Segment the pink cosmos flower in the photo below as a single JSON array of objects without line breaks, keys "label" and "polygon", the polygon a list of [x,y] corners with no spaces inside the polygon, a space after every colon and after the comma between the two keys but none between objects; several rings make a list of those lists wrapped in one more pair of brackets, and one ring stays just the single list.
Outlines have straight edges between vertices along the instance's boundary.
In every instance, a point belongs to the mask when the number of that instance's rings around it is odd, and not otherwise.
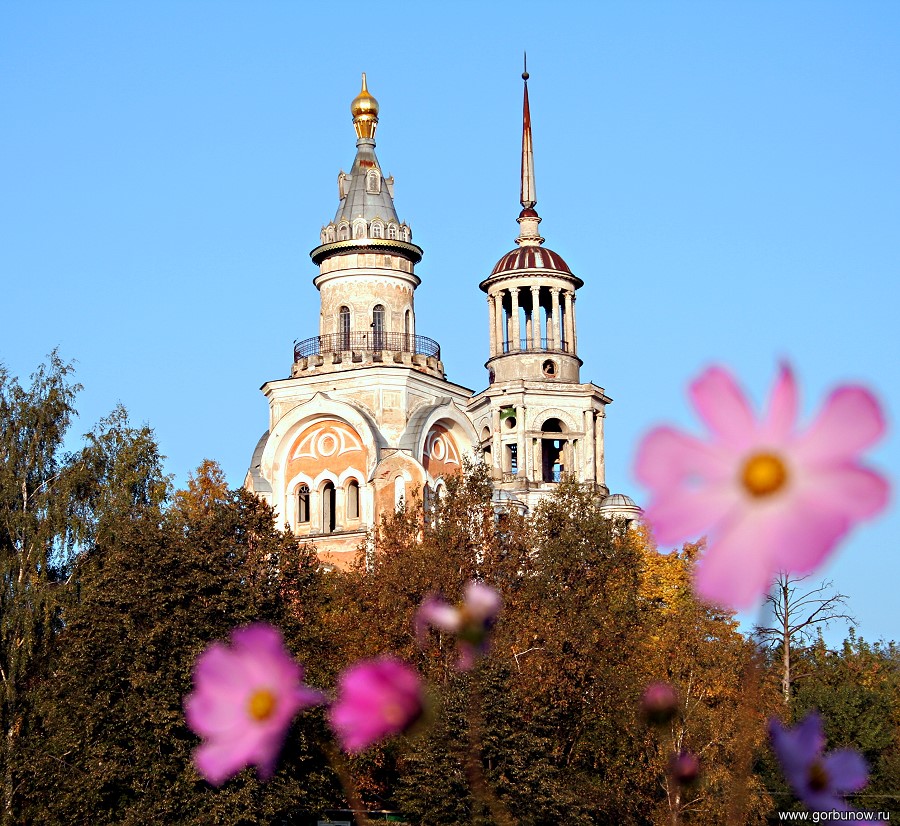
[{"label": "pink cosmos flower", "polygon": [[422,643],[428,625],[444,631],[458,635],[458,657],[456,666],[460,670],[470,670],[474,665],[477,656],[484,654],[487,649],[490,631],[495,623],[501,607],[501,596],[496,590],[482,583],[473,580],[467,584],[462,605],[455,607],[436,596],[427,596],[417,611],[415,622],[417,636]]},{"label": "pink cosmos flower", "polygon": [[709,368],[689,389],[693,404],[712,434],[707,442],[666,426],[651,431],[639,446],[635,469],[638,480],[652,491],[653,498],[645,513],[660,543],[671,544],[707,533],[710,545],[696,572],[695,587],[701,597],[719,604],[745,609],[766,593],[777,571],[806,575],[819,567],[855,522],[875,515],[886,506],[889,488],[885,479],[859,462],[860,453],[879,439],[886,428],[880,406],[869,390],[847,385],[834,391],[809,429],[797,432],[797,389],[791,369],[782,365],[766,415],[758,422],[734,378],[722,367]]},{"label": "pink cosmos flower", "polygon": [[817,712],[812,712],[792,729],[786,729],[775,719],[769,720],[769,732],[773,748],[781,764],[786,779],[799,799],[812,811],[854,811],[842,797],[847,794],[856,792],[865,786],[868,780],[866,762],[860,754],[850,749],[842,749],[823,756],[825,741],[822,720]]},{"label": "pink cosmos flower", "polygon": [[286,649],[280,632],[270,625],[256,624],[232,631],[230,648],[219,642],[213,643],[199,656],[194,669],[195,691],[185,698],[184,707],[188,726],[206,741],[193,753],[197,770],[210,783],[217,786],[250,764],[257,765],[260,778],[271,778],[288,729],[294,716],[302,709],[322,703],[324,695],[302,684],[303,670]]},{"label": "pink cosmos flower", "polygon": [[330,724],[341,746],[346,752],[360,752],[381,740],[408,730],[421,716],[424,706],[421,679],[414,668],[392,657],[385,656],[377,659],[357,662],[342,673],[339,679],[338,696],[329,713]]}]

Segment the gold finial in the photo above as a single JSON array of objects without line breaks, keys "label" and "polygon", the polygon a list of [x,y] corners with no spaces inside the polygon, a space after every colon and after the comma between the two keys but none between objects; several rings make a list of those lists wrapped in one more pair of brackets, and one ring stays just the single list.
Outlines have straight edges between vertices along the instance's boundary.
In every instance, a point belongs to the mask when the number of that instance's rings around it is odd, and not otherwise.
[{"label": "gold finial", "polygon": [[362,73],[362,90],[351,103],[351,113],[358,138],[373,139],[378,120],[379,105],[376,99],[368,92],[365,73]]}]

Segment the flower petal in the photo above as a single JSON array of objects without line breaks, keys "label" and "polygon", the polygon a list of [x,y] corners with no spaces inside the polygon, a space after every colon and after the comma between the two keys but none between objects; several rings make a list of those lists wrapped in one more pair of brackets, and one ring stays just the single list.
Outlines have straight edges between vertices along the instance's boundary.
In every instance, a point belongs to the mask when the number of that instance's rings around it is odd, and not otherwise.
[{"label": "flower petal", "polygon": [[249,764],[253,746],[221,740],[210,740],[199,746],[194,752],[194,763],[199,773],[211,784],[215,786],[220,786],[228,779],[239,772]]},{"label": "flower petal", "polygon": [[499,592],[484,583],[476,581],[472,581],[467,584],[464,594],[464,604],[471,617],[480,621],[484,622],[494,619],[500,611],[502,602]]},{"label": "flower petal", "polygon": [[831,787],[834,792],[842,795],[858,791],[868,783],[868,768],[865,760],[860,753],[851,749],[834,750],[823,759],[823,766],[829,778]]},{"label": "flower petal", "polygon": [[709,428],[724,443],[736,449],[744,450],[757,432],[757,426],[751,409],[744,394],[730,373],[721,367],[711,367],[690,386],[690,395],[697,412]]},{"label": "flower petal", "polygon": [[770,443],[774,445],[780,445],[787,441],[794,427],[797,418],[798,398],[796,382],[792,371],[789,365],[782,364],[771,396],[768,414],[762,428],[760,438],[763,443]]},{"label": "flower petal", "polygon": [[711,541],[696,570],[694,582],[696,592],[702,599],[721,606],[737,609],[749,608],[755,604],[767,593],[775,572],[764,539],[761,539],[758,524],[752,512],[746,511],[737,516],[725,530]]},{"label": "flower petal", "polygon": [[670,427],[659,427],[649,432],[638,446],[635,464],[635,475],[640,483],[653,489],[666,488],[686,481],[690,482],[700,479],[724,479],[733,473],[733,464],[716,448],[688,434]]},{"label": "flower petal", "polygon": [[857,521],[878,512],[886,505],[888,497],[888,484],[879,474],[857,467],[844,467],[811,475],[800,483],[801,489],[789,498],[787,505],[782,511],[770,540],[769,548],[777,567],[790,573],[807,574],[824,564],[837,545]]},{"label": "flower petal", "polygon": [[836,389],[827,400],[820,414],[807,431],[795,443],[796,454],[806,463],[821,464],[852,459],[879,439],[885,431],[884,416],[877,398],[866,389],[858,386],[846,386]]},{"label": "flower petal", "polygon": [[655,538],[662,545],[676,544],[684,540],[695,539],[704,534],[716,532],[721,524],[740,502],[739,494],[732,485],[707,485],[697,487],[674,487],[659,495],[646,509],[645,518],[652,527]]}]

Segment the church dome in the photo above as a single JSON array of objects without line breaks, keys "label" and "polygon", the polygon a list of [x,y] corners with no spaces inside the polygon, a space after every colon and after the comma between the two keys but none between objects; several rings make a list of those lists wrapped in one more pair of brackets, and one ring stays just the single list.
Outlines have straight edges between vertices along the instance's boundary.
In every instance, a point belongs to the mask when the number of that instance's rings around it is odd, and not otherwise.
[{"label": "church dome", "polygon": [[632,508],[637,508],[635,501],[628,495],[616,493],[606,496],[601,503],[601,508],[605,509]]},{"label": "church dome", "polygon": [[376,99],[367,91],[365,80],[363,80],[363,87],[361,93],[351,102],[351,113],[354,118],[364,115],[377,116],[379,112],[379,106]]},{"label": "church dome", "polygon": [[491,275],[497,275],[502,273],[530,269],[540,269],[557,271],[572,276],[570,268],[559,254],[545,247],[533,246],[522,246],[509,252],[502,257],[493,268]]}]

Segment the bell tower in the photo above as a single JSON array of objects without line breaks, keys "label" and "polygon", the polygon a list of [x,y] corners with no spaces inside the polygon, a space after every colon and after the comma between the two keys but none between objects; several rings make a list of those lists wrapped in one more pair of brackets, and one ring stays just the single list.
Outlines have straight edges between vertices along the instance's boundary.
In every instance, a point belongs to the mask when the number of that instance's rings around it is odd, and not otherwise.
[{"label": "bell tower", "polygon": [[532,133],[527,70],[522,75],[524,83],[519,226],[516,248],[504,255],[479,287],[487,294],[489,335],[488,388],[471,399],[468,411],[481,438],[482,454],[491,468],[496,487],[530,508],[567,474],[595,488],[599,495],[606,495],[603,437],[604,408],[611,400],[598,385],[581,383],[575,312],[576,291],[584,284],[559,254],[546,247],[539,230]]}]

